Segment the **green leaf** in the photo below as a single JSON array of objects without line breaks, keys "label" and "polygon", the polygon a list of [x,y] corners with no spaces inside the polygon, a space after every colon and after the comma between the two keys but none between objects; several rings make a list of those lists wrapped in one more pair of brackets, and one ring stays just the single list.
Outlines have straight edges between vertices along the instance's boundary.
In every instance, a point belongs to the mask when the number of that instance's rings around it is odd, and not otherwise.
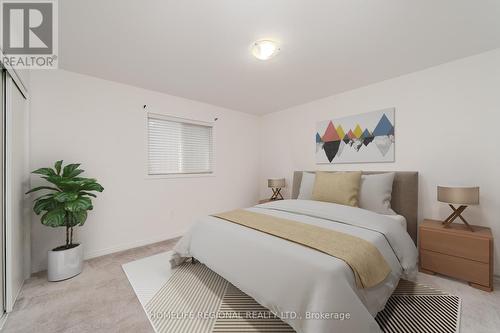
[{"label": "green leaf", "polygon": [[87,192],[82,191],[78,193],[80,194],[78,195],[83,195],[81,196],[87,195],[92,197],[97,198],[97,196],[95,194]]},{"label": "green leaf", "polygon": [[61,181],[59,186],[65,191],[70,192],[77,192],[80,190],[81,184],[78,183],[80,182],[76,182],[70,179],[65,179],[67,180]]},{"label": "green leaf", "polygon": [[75,171],[81,165],[79,164],[69,164],[64,167],[62,176],[65,177],[69,177],[69,175]]},{"label": "green leaf", "polygon": [[51,194],[46,194],[39,197],[35,199],[34,198],[34,202],[38,201],[39,200],[51,197],[53,197],[55,193],[49,193]]},{"label": "green leaf", "polygon": [[92,182],[93,183],[88,183],[82,186],[81,189],[81,190],[90,191],[95,191],[102,192],[104,189],[100,184]]},{"label": "green leaf", "polygon": [[80,181],[78,182],[85,181],[95,181],[93,182],[97,181],[95,179],[80,177],[73,177],[72,180],[75,181]]},{"label": "green leaf", "polygon": [[58,207],[58,203],[52,198],[46,198],[48,199],[43,199],[36,201],[33,209],[36,215],[38,215],[43,211],[50,211],[55,209]]},{"label": "green leaf", "polygon": [[53,190],[59,192],[59,189],[51,187],[45,186],[39,186],[41,187],[37,187],[32,189],[25,193],[25,194],[29,194],[33,192],[35,192],[41,190]]},{"label": "green leaf", "polygon": [[88,211],[93,209],[91,197],[95,198],[97,196],[92,191],[101,192],[105,189],[98,183],[96,179],[91,178],[79,177],[85,171],[79,168],[80,164],[69,164],[63,167],[63,161],[55,161],[54,169],[48,168],[42,168],[34,171],[33,173],[41,175],[41,178],[55,186],[42,186],[31,189],[28,193],[44,190],[48,190],[53,192],[42,195],[35,200],[33,210],[38,215],[42,215],[41,220],[42,224],[53,227],[63,227],[68,226],[72,227],[84,224],[88,215]]},{"label": "green leaf", "polygon": [[71,222],[76,223],[72,226],[74,226],[78,225],[83,226],[88,216],[87,211],[83,210],[81,211],[77,211],[69,213],[71,216],[73,221]]},{"label": "green leaf", "polygon": [[51,168],[41,168],[31,172],[34,174],[38,174],[48,176],[54,176],[56,175],[55,171]]},{"label": "green leaf", "polygon": [[71,180],[77,182],[81,185],[83,186],[83,185],[95,183],[97,182],[97,180],[92,178],[88,178],[76,177],[71,179]]},{"label": "green leaf", "polygon": [[55,193],[54,198],[55,200],[61,203],[72,201],[76,200],[78,198],[78,194],[73,192],[60,192],[56,194]]},{"label": "green leaf", "polygon": [[90,210],[92,207],[92,203],[90,199],[85,197],[81,197],[77,199],[65,203],[65,208],[67,211],[74,212],[82,210]]},{"label": "green leaf", "polygon": [[42,178],[55,185],[58,187],[63,180],[62,176],[56,175],[55,174],[53,175],[42,177]]},{"label": "green leaf", "polygon": [[42,224],[52,227],[60,227],[65,226],[65,222],[66,212],[63,207],[59,207],[44,214],[41,219]]},{"label": "green leaf", "polygon": [[60,175],[61,171],[61,167],[62,167],[63,160],[59,160],[61,161],[57,161],[54,166],[56,171],[57,175]]},{"label": "green leaf", "polygon": [[85,171],[81,169],[77,169],[73,171],[66,176],[68,178],[73,178],[79,175]]},{"label": "green leaf", "polygon": [[70,179],[64,178],[60,176],[54,175],[56,176],[42,177],[42,178],[55,185],[61,190],[63,191],[74,192],[78,191],[81,185],[77,182],[74,181]]}]

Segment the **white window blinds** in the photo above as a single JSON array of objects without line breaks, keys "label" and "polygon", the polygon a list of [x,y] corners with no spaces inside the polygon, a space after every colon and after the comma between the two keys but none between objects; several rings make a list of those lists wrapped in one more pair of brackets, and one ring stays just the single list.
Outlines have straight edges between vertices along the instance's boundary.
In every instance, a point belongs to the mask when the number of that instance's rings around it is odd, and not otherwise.
[{"label": "white window blinds", "polygon": [[213,173],[213,129],[212,125],[192,121],[154,115],[148,115],[148,171],[150,175],[186,174]]}]

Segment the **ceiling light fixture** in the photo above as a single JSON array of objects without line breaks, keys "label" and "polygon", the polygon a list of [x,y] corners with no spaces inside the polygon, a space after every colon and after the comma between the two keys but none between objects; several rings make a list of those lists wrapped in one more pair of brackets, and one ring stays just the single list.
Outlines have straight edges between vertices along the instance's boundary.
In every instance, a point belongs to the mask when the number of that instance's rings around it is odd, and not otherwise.
[{"label": "ceiling light fixture", "polygon": [[277,54],[280,50],[277,43],[273,41],[269,40],[259,40],[254,43],[252,47],[252,53],[257,59],[262,60],[267,60],[271,58]]}]

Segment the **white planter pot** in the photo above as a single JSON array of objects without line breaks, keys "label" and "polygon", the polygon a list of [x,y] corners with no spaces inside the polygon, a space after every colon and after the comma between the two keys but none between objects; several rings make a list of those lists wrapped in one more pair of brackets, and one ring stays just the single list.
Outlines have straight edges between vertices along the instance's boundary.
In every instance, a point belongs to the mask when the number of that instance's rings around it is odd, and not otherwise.
[{"label": "white planter pot", "polygon": [[75,247],[70,249],[65,250],[53,251],[55,250],[48,251],[48,281],[59,281],[71,278],[81,273],[83,265],[83,247],[81,243]]}]

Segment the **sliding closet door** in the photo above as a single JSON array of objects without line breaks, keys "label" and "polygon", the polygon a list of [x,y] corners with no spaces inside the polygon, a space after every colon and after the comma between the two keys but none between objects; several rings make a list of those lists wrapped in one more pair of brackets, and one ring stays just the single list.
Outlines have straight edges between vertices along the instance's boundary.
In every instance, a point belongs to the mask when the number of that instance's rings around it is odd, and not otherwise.
[{"label": "sliding closet door", "polygon": [[6,312],[11,311],[14,303],[20,291],[24,281],[29,276],[30,240],[30,204],[25,192],[29,190],[28,145],[28,109],[26,100],[10,76],[6,74],[6,155],[6,216]]},{"label": "sliding closet door", "polygon": [[4,83],[4,71],[0,66],[0,317],[4,315],[5,309],[5,255],[4,246],[5,244],[4,239],[5,217],[5,179],[4,181],[5,173],[5,139],[4,141],[5,133],[5,118]]}]

